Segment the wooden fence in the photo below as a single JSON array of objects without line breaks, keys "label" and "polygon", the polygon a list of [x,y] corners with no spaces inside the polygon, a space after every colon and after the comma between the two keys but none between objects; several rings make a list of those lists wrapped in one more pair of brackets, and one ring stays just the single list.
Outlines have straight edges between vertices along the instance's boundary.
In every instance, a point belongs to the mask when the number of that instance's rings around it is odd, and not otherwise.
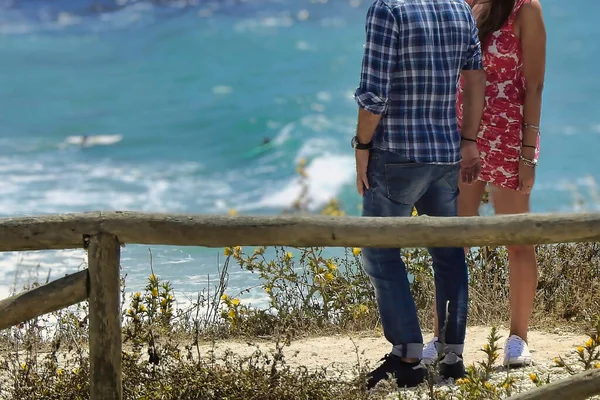
[{"label": "wooden fence", "polygon": [[[307,217],[286,216],[276,217],[259,217],[155,214],[130,212],[94,212],[88,213],[0,219],[0,251],[15,251],[84,248],[88,249],[88,269],[65,277],[7,299],[0,301],[0,329],[4,329],[44,314],[87,300],[89,307],[90,400],[122,400],[121,352],[122,348],[119,288],[120,248],[127,243],[154,245],[221,247],[237,245],[248,246],[343,247],[429,247],[567,243],[600,241],[600,213],[576,214],[544,214],[459,218],[439,218],[423,216],[414,218],[327,217],[323,216]],[[600,392],[600,370],[594,370],[518,395],[514,399],[583,399]]]}]

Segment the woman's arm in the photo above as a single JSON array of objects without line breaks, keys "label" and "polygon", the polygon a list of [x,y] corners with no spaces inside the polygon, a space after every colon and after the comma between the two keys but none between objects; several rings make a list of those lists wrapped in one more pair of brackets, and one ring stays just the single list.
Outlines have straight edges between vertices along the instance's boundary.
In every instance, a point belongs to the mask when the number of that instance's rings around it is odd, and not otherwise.
[{"label": "woman's arm", "polygon": [[544,83],[546,56],[546,33],[540,0],[532,0],[522,6],[517,17],[517,21],[519,28],[523,57],[524,75],[526,83],[526,92],[523,112],[524,116],[523,145],[523,156],[529,158],[535,158],[535,146],[537,141],[541,116],[542,94]]}]

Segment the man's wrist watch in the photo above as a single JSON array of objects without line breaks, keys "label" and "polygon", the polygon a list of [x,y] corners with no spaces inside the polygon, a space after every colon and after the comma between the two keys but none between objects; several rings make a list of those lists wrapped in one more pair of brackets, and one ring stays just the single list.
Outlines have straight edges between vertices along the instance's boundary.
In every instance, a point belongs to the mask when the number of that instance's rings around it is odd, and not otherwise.
[{"label": "man's wrist watch", "polygon": [[351,143],[352,147],[356,150],[367,150],[371,149],[372,145],[372,141],[366,144],[360,143],[358,136],[354,136],[352,139]]}]

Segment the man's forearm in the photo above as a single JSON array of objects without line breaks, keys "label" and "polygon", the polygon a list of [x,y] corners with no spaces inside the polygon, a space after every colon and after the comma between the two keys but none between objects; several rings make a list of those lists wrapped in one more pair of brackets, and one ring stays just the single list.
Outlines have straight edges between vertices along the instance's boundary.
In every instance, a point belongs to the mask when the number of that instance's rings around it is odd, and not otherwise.
[{"label": "man's forearm", "polygon": [[469,77],[465,76],[465,82],[463,90],[463,115],[461,135],[464,138],[470,140],[476,140],[483,112],[485,97],[485,91],[486,79],[484,70],[468,71]]},{"label": "man's forearm", "polygon": [[360,143],[366,144],[371,142],[376,129],[381,119],[381,115],[375,114],[368,111],[360,107],[359,108],[357,126],[357,136]]}]

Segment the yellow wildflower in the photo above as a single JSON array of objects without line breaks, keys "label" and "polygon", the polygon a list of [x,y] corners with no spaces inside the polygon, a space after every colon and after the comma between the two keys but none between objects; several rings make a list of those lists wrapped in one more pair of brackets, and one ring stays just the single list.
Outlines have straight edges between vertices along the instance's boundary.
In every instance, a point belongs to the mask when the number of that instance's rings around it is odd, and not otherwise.
[{"label": "yellow wildflower", "polygon": [[270,294],[272,292],[272,288],[269,286],[265,286],[264,288],[265,292]]},{"label": "yellow wildflower", "polygon": [[489,344],[485,344],[483,347],[483,350],[487,352],[487,350],[488,352],[490,348]]},{"label": "yellow wildflower", "polygon": [[222,302],[223,301],[227,301],[229,297],[227,294],[223,294],[221,297]]},{"label": "yellow wildflower", "polygon": [[592,348],[594,344],[594,341],[591,337],[585,344],[586,348],[590,349],[591,348]]},{"label": "yellow wildflower", "polygon": [[148,310],[147,309],[145,305],[144,304],[140,304],[139,306],[139,310],[140,312],[144,312]]},{"label": "yellow wildflower", "polygon": [[337,265],[331,261],[328,261],[327,264],[327,266],[330,271],[334,271],[337,270]]},{"label": "yellow wildflower", "polygon": [[238,214],[237,210],[233,209],[230,209],[228,213],[229,213],[230,216],[236,216]]},{"label": "yellow wildflower", "polygon": [[151,292],[152,296],[154,297],[158,297],[158,290],[157,288],[153,288]]},{"label": "yellow wildflower", "polygon": [[227,256],[227,257],[232,255],[233,254],[233,250],[230,247],[226,247],[224,250],[224,255]]},{"label": "yellow wildflower", "polygon": [[241,246],[236,246],[234,250],[235,250],[236,253],[241,253],[243,249],[242,248]]},{"label": "yellow wildflower", "polygon": [[59,376],[63,374],[64,370],[62,368],[58,368],[57,371],[57,373]]},{"label": "yellow wildflower", "polygon": [[361,250],[362,249],[354,247],[356,248],[353,248],[352,252],[354,256],[356,256],[360,255],[361,251]]},{"label": "yellow wildflower", "polygon": [[235,320],[236,315],[235,311],[232,309],[231,308],[228,312],[228,314],[229,318],[233,320],[234,318]]},{"label": "yellow wildflower", "polygon": [[287,258],[285,259],[291,260],[293,258],[293,254],[291,252],[287,252],[285,256]]},{"label": "yellow wildflower", "polygon": [[414,216],[418,216],[418,214],[417,209],[413,207],[413,209],[411,215],[411,216],[416,217]]},{"label": "yellow wildflower", "polygon": [[582,346],[578,346],[577,348],[577,352],[579,353],[583,353],[584,349]]},{"label": "yellow wildflower", "polygon": [[136,292],[134,295],[134,299],[139,300],[141,298],[141,294],[140,292]]},{"label": "yellow wildflower", "polygon": [[594,365],[595,370],[596,369],[600,369],[600,362],[596,362]]},{"label": "yellow wildflower", "polygon": [[493,389],[492,385],[488,382],[485,382],[484,386],[488,391],[492,391]]},{"label": "yellow wildflower", "polygon": [[334,279],[334,275],[332,273],[329,273],[325,274],[325,277],[326,281],[332,281]]},{"label": "yellow wildflower", "polygon": [[561,364],[562,366],[562,360],[561,362],[560,358],[556,357],[555,359],[554,357],[554,363],[560,366]]},{"label": "yellow wildflower", "polygon": [[240,300],[236,298],[237,299],[233,299],[231,303],[235,306],[239,305],[240,304]]},{"label": "yellow wildflower", "polygon": [[530,380],[535,383],[536,382],[538,381],[538,376],[534,373],[530,373],[529,376]]},{"label": "yellow wildflower", "polygon": [[369,310],[367,306],[363,304],[360,304],[358,308],[359,313],[362,314],[367,314]]}]

